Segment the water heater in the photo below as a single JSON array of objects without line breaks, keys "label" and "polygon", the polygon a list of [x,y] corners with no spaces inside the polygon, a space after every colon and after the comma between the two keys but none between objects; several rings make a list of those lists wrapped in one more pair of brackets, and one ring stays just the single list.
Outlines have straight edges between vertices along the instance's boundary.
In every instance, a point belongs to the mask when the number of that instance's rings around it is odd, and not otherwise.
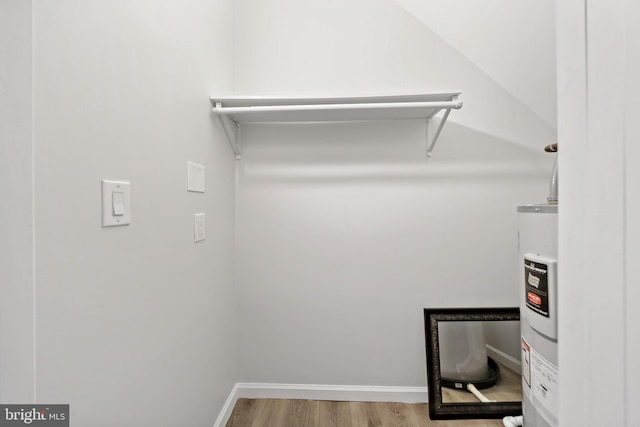
[{"label": "water heater", "polygon": [[542,204],[540,205],[527,205],[518,207],[519,275],[518,285],[520,289],[522,380],[523,402],[524,427],[550,427],[558,425],[558,351],[557,326],[558,314],[557,291],[557,220],[558,204]]}]

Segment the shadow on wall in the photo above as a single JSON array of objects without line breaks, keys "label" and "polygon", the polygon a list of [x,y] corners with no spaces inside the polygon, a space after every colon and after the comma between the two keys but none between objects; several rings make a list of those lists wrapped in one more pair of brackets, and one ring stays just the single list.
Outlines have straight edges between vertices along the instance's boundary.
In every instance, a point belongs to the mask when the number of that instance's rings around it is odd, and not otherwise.
[{"label": "shadow on wall", "polygon": [[527,179],[548,175],[553,165],[553,157],[545,154],[543,148],[549,141],[540,141],[540,150],[533,149],[451,122],[447,123],[437,143],[431,158],[426,156],[426,127],[424,123],[413,119],[381,122],[267,124],[245,125],[243,129],[243,157],[239,166],[246,180],[286,180],[297,181],[320,180],[392,180],[424,179],[468,180],[472,179],[503,180],[507,175],[509,180]]}]

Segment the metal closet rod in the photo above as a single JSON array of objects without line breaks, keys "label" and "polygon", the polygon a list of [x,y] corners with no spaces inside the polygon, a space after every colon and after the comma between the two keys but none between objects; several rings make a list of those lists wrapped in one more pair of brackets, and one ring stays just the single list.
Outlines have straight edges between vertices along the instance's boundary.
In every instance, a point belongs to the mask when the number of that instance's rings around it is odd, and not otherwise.
[{"label": "metal closet rod", "polygon": [[460,109],[464,103],[457,101],[429,102],[396,102],[380,103],[376,102],[372,103],[333,104],[278,105],[238,107],[223,107],[220,102],[216,102],[216,107],[212,108],[215,113],[236,114],[262,112],[312,111],[331,110],[391,109],[426,108],[449,108]]}]

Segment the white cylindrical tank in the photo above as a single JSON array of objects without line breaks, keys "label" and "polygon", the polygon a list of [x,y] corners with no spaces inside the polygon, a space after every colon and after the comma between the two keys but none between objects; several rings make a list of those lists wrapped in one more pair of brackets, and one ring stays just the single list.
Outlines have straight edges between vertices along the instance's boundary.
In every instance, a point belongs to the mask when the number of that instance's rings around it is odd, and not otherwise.
[{"label": "white cylindrical tank", "polygon": [[558,310],[557,299],[557,205],[528,205],[518,207],[519,274],[517,283],[520,289],[522,379],[524,427],[544,427],[557,426],[558,412],[558,352],[557,329]]},{"label": "white cylindrical tank", "polygon": [[490,376],[487,353],[482,322],[472,321],[468,322],[462,321],[454,322],[439,322],[439,330],[440,368],[442,377],[451,380],[470,382],[485,380]]}]

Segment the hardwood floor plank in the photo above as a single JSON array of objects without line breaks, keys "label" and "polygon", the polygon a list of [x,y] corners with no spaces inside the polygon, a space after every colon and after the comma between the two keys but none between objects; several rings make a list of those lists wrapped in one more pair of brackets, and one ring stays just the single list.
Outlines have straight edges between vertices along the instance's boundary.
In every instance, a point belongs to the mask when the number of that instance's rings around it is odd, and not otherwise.
[{"label": "hardwood floor plank", "polygon": [[289,412],[290,416],[289,417],[284,425],[286,427],[293,427],[318,425],[319,421],[318,414],[319,416],[319,401],[292,400],[291,403],[291,407]]},{"label": "hardwood floor plank", "polygon": [[[273,403],[273,411],[265,411],[269,413],[268,422],[263,425],[266,427],[288,427],[293,425],[290,424],[291,418],[291,414],[290,410],[292,400],[278,399]],[[266,405],[264,409],[268,409]]]},{"label": "hardwood floor plank", "polygon": [[431,421],[428,414],[428,406],[425,404],[416,404],[412,405],[408,405],[407,412],[407,427],[428,427]]},{"label": "hardwood floor plank", "polygon": [[320,406],[318,422],[317,426],[328,427],[352,426],[352,422],[349,402],[320,401]]},{"label": "hardwood floor plank", "polygon": [[350,414],[350,426],[359,426],[378,427],[379,423],[375,424],[374,420],[370,420],[369,415],[367,409],[367,405],[363,402],[349,402]]},{"label": "hardwood floor plank", "polygon": [[346,402],[278,399],[238,399],[231,416],[226,427],[498,427],[502,426],[501,420],[452,420],[434,421],[429,419],[427,404],[386,403],[374,402]]},{"label": "hardwood floor plank", "polygon": [[238,399],[234,408],[230,419],[227,424],[227,427],[250,427],[251,423],[251,420],[255,418],[255,412],[256,406],[260,404],[259,402],[253,399]]},{"label": "hardwood floor plank", "polygon": [[407,414],[403,411],[398,403],[378,403],[372,407],[377,409],[379,417],[383,426],[392,425],[394,426],[405,427],[407,426]]}]

